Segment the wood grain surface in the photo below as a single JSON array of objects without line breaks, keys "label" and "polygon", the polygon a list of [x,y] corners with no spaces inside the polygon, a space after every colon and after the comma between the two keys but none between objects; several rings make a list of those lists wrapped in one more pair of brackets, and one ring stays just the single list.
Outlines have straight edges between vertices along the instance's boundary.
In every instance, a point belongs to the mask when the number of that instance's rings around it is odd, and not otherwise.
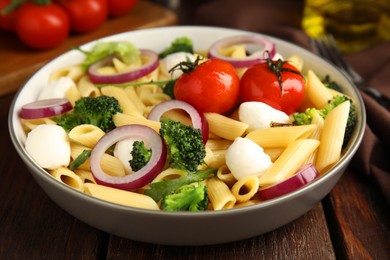
[{"label": "wood grain surface", "polygon": [[0,31],[0,96],[15,91],[37,70],[50,60],[67,51],[73,47],[105,36],[137,29],[174,25],[177,21],[177,17],[174,13],[159,5],[146,1],[139,1],[134,9],[127,15],[108,19],[100,29],[87,34],[72,34],[64,43],[57,47],[52,49],[39,51],[29,48],[18,39],[17,35],[9,32]]}]

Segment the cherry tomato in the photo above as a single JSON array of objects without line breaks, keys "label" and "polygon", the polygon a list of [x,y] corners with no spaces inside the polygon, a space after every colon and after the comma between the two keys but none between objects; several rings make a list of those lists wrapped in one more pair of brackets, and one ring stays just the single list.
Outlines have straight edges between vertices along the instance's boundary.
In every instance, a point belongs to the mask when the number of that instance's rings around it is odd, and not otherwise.
[{"label": "cherry tomato", "polygon": [[55,47],[61,44],[67,37],[69,33],[70,27],[69,19],[65,11],[61,7],[54,3],[50,3],[47,5],[37,5],[27,2],[18,9],[18,15],[16,23],[16,31],[21,40],[31,47],[39,49],[46,49]]},{"label": "cherry tomato", "polygon": [[[244,74],[241,79],[240,101],[259,101],[269,105],[288,114],[295,113],[302,103],[304,98],[304,79],[296,67],[287,62],[283,63],[281,60],[277,61],[268,60],[267,62],[257,64],[249,68]],[[280,76],[280,83],[278,79],[278,73]],[[277,69],[279,65],[281,68]]]},{"label": "cherry tomato", "polygon": [[120,16],[125,14],[129,12],[133,9],[138,1],[139,0],[107,0],[108,8],[110,17],[111,16]]},{"label": "cherry tomato", "polygon": [[108,9],[106,0],[58,0],[57,2],[63,7],[68,14],[70,18],[71,26],[71,31],[78,33],[87,33],[95,30],[101,26],[106,20],[108,15]]},{"label": "cherry tomato", "polygon": [[[6,31],[14,32],[16,29],[16,27],[17,9],[16,9],[11,12],[5,15],[0,13],[0,29],[2,29]],[[0,10],[2,10],[9,6],[11,2],[11,0],[0,0]]]},{"label": "cherry tomato", "polygon": [[199,110],[205,112],[213,112],[223,114],[231,111],[237,103],[239,95],[239,78],[234,68],[230,63],[217,59],[211,59],[202,63],[189,73],[184,73],[178,78],[174,87],[174,94],[176,99],[184,101],[192,105]]}]

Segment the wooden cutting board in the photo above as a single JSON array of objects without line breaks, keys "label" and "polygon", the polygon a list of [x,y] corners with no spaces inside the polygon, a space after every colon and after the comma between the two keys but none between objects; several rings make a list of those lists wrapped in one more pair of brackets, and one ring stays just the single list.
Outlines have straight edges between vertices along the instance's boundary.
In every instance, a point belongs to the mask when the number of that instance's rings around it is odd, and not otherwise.
[{"label": "wooden cutting board", "polygon": [[105,36],[137,29],[174,25],[177,23],[178,18],[173,12],[159,5],[146,1],[138,1],[137,5],[129,14],[119,17],[111,18],[106,21],[101,28],[87,34],[73,34],[62,44],[54,49],[44,50],[35,50],[28,47],[22,42],[18,38],[14,33],[0,31],[0,96],[14,92],[19,89],[28,78],[37,70],[49,61],[59,55],[67,51],[71,48],[82,44]]}]

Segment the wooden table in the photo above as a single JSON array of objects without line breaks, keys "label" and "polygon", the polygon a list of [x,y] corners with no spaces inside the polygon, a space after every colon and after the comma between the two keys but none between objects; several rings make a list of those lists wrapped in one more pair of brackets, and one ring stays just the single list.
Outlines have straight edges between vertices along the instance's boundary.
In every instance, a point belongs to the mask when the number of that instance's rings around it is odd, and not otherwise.
[{"label": "wooden table", "polygon": [[[0,119],[0,259],[390,259],[390,214],[389,207],[374,184],[369,182],[366,178],[349,169],[329,195],[306,214],[289,224],[269,233],[241,241],[225,244],[208,246],[186,247],[165,246],[145,243],[120,238],[93,228],[69,215],[50,200],[37,184],[21,161],[12,145],[7,128],[8,113],[15,91],[26,78],[49,59],[66,50],[72,44],[78,44],[112,33],[115,27],[117,31],[174,24],[175,16],[168,11],[145,1],[141,1],[133,13],[126,17],[111,21],[100,30],[90,35],[74,36],[63,46],[58,49],[36,53],[27,49],[13,39],[3,41],[5,34],[1,32],[0,55],[2,59],[0,74]],[[16,70],[7,67],[20,63]],[[28,53],[28,59],[20,58]],[[125,21],[132,21],[124,26]]]}]

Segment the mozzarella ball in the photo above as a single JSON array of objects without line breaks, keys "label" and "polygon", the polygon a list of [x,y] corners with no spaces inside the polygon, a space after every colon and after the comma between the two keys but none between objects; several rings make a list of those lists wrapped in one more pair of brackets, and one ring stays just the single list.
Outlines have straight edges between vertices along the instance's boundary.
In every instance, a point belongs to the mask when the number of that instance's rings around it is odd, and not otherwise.
[{"label": "mozzarella ball", "polygon": [[128,138],[120,141],[116,143],[113,153],[115,157],[119,159],[123,165],[127,174],[132,172],[132,170],[129,162],[132,158],[131,152],[133,148],[133,144],[135,140],[136,139]]},{"label": "mozzarella ball", "polygon": [[251,131],[262,128],[269,128],[272,122],[283,123],[289,123],[290,120],[287,114],[268,105],[262,102],[250,101],[252,102],[245,102],[240,105],[238,115],[239,113],[239,120],[249,125],[248,131]]},{"label": "mozzarella ball", "polygon": [[194,62],[196,59],[196,55],[190,53],[184,52],[176,52],[178,53],[173,53],[168,55],[162,59],[160,61],[160,66],[162,73],[166,76],[170,78],[172,74],[172,79],[176,79],[181,76],[183,72],[180,70],[176,70],[171,74],[169,71],[175,66],[181,62],[188,61]]},{"label": "mozzarella ball", "polygon": [[233,175],[237,180],[243,177],[250,176],[259,176],[263,175],[272,164],[271,158],[265,153],[262,147],[261,147],[251,140],[241,137],[237,137],[227,150],[225,160],[226,158],[226,164],[229,169]]},{"label": "mozzarella ball", "polygon": [[70,162],[70,156],[71,158],[70,149],[70,143],[66,131],[61,127],[57,125],[43,124],[36,127],[29,132],[26,139],[25,148],[28,154],[43,168],[51,170],[63,166],[68,166]]},{"label": "mozzarella ball", "polygon": [[65,98],[67,92],[72,86],[76,87],[75,83],[74,82],[71,78],[67,77],[60,77],[60,78],[52,82],[45,87],[41,92],[38,98],[40,100],[44,99],[57,98]]}]

